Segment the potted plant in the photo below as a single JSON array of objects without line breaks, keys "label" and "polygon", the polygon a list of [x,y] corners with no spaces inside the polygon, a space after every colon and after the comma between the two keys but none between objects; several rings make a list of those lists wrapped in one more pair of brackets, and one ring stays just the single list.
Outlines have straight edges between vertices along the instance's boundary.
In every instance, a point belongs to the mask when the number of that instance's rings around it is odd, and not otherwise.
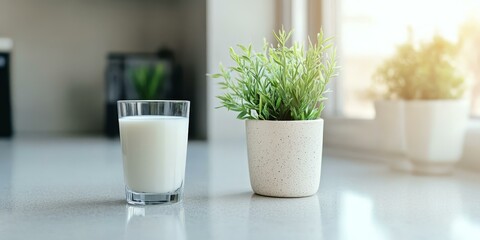
[{"label": "potted plant", "polygon": [[132,70],[132,80],[137,93],[141,100],[153,100],[158,99],[159,96],[164,87],[165,80],[166,74],[164,64],[158,63],[153,66],[139,66]]},{"label": "potted plant", "polygon": [[406,65],[385,63],[383,75],[384,79],[396,79],[402,92],[401,97],[405,100],[405,120],[406,154],[413,165],[413,171],[418,173],[433,174],[450,173],[455,163],[461,158],[468,113],[468,102],[462,98],[465,87],[465,80],[458,72],[454,64],[457,46],[436,35],[431,41],[417,46],[406,44],[390,61],[400,58],[404,59]]},{"label": "potted plant", "polygon": [[319,33],[314,44],[310,40],[307,49],[297,42],[287,47],[291,32],[286,33],[283,29],[274,34],[278,45],[268,44],[266,40],[262,52],[252,50],[252,45],[246,46],[239,45],[240,54],[230,47],[230,57],[235,62],[235,66],[225,68],[220,64],[220,73],[211,75],[215,78],[224,78],[220,84],[226,93],[218,97],[221,101],[221,106],[238,113],[237,118],[246,120],[246,127],[249,169],[251,186],[256,194],[277,197],[303,197],[315,194],[318,190],[320,180],[323,142],[323,121],[320,117],[324,107],[325,95],[328,91],[327,84],[336,74],[336,63],[335,52],[332,46],[330,38],[324,38],[323,33]]},{"label": "potted plant", "polygon": [[415,64],[413,60],[415,50],[412,44],[407,43],[398,46],[395,55],[384,61],[378,68],[373,76],[373,83],[368,95],[378,100],[374,101],[375,112],[375,121],[378,128],[377,134],[378,146],[383,154],[388,158],[391,169],[402,171],[411,171],[411,164],[405,156],[406,145],[405,140],[405,123],[404,110],[405,104],[404,100],[408,92],[405,79],[411,78],[411,70]]}]

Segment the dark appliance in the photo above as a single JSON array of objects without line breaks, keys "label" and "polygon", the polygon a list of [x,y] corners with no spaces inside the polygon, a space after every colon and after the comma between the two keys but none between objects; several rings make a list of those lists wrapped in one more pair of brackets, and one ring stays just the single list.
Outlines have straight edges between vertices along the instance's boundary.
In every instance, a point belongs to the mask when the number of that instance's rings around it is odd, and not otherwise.
[{"label": "dark appliance", "polygon": [[10,74],[10,67],[11,63],[10,62],[11,56],[9,52],[0,51],[0,137],[9,137],[13,135],[12,124],[11,99],[10,88],[11,75]]}]

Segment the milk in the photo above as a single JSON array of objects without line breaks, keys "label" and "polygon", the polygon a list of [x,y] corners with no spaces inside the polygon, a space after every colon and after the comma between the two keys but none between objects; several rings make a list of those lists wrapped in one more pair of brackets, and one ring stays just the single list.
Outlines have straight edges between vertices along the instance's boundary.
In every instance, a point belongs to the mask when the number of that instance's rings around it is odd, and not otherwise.
[{"label": "milk", "polygon": [[172,192],[180,188],[183,182],[185,169],[189,118],[182,117],[162,116],[128,116],[119,119],[120,133],[123,156],[125,182],[128,188],[135,192],[163,193]]}]

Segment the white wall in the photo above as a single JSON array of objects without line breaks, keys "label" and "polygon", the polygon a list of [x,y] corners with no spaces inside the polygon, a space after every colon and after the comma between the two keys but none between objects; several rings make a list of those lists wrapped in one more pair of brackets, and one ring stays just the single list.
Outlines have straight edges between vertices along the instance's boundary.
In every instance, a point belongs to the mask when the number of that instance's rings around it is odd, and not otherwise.
[{"label": "white wall", "polygon": [[[221,61],[226,66],[232,65],[232,61],[229,58],[229,47],[239,44],[247,44],[252,43],[258,51],[263,45],[263,40],[266,36],[268,41],[272,41],[272,31],[276,30],[276,5],[277,1],[273,0],[264,0],[260,1],[254,0],[207,0],[207,48],[208,64],[207,68],[209,73],[213,73],[218,72],[218,66]],[[208,106],[208,139],[213,141],[220,140],[241,138],[245,137],[244,122],[236,119],[236,114],[223,109],[213,109],[219,105],[219,101],[215,98],[221,93],[216,80],[208,79],[207,84]]]},{"label": "white wall", "polygon": [[[198,61],[201,69],[205,64],[205,34],[199,34],[201,50],[191,52],[192,45],[196,47],[197,41],[190,35],[183,35],[187,30],[183,27],[184,18],[198,23],[193,33],[205,32],[205,16],[192,14],[192,9],[197,8],[205,13],[205,2],[190,0],[174,1],[120,0],[0,0],[0,37],[12,38],[14,42],[12,95],[14,122],[14,127],[17,132],[100,132],[103,126],[104,108],[104,71],[107,53],[112,51],[129,52],[155,51],[160,45],[172,48],[178,53],[180,62],[185,60],[184,48],[190,54],[185,62],[195,66]],[[200,70],[204,81],[205,66]],[[192,81],[200,75],[196,72]],[[192,64],[191,58],[195,59]]]}]

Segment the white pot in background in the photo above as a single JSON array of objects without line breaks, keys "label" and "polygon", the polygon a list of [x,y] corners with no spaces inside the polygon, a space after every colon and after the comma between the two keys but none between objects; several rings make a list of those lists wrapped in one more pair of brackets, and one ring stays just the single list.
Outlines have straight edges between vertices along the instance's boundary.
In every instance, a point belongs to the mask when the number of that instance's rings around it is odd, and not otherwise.
[{"label": "white pot in background", "polygon": [[256,194],[275,197],[303,197],[313,195],[318,191],[320,180],[323,143],[323,119],[318,120],[300,121],[279,121],[247,120],[246,125],[249,169],[251,185]]},{"label": "white pot in background", "polygon": [[376,125],[378,126],[377,139],[378,146],[383,155],[388,159],[390,166],[393,170],[406,171],[411,171],[411,165],[405,156],[405,152],[406,146],[405,142],[404,105],[405,105],[404,101],[398,100],[387,100],[383,101],[375,101],[375,110],[376,114],[375,117]]},{"label": "white pot in background", "polygon": [[453,169],[455,163],[459,161],[462,155],[464,139],[468,115],[468,103],[464,100],[423,100],[418,101],[407,101],[405,104],[405,122],[406,132],[407,156],[413,165],[413,171],[417,173],[432,174],[441,174],[450,173]]}]

